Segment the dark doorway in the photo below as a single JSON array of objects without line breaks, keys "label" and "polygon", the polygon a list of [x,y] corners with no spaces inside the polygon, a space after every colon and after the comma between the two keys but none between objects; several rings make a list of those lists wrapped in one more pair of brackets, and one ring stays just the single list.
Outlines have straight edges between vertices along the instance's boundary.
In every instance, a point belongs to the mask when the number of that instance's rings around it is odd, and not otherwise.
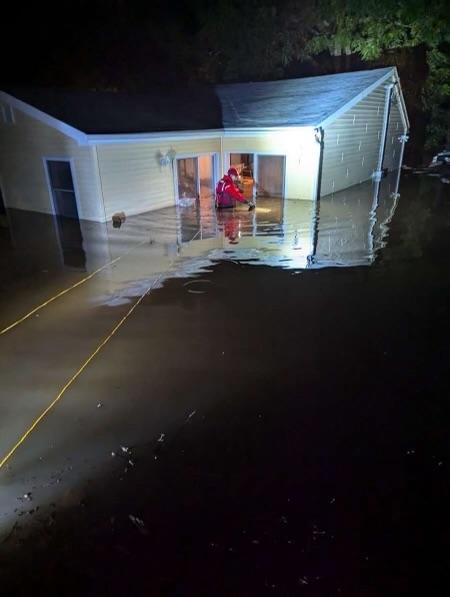
[{"label": "dark doorway", "polygon": [[8,219],[6,210],[6,206],[4,200],[1,188],[0,186],[0,228],[8,228]]},{"label": "dark doorway", "polygon": [[238,172],[240,180],[240,188],[243,194],[246,199],[253,199],[254,195],[254,185],[255,181],[254,172],[254,154],[236,153],[230,153],[230,167],[236,168]]},{"label": "dark doorway", "polygon": [[6,208],[1,188],[0,186],[0,215],[6,215]]},{"label": "dark doorway", "polygon": [[55,215],[65,217],[79,219],[75,192],[72,175],[70,161],[47,160],[47,167],[52,196]]},{"label": "dark doorway", "polygon": [[83,247],[83,239],[79,219],[77,203],[70,162],[62,160],[47,160],[47,168],[55,215],[57,231],[62,253],[64,264],[69,267],[84,270],[86,263],[86,256]]},{"label": "dark doorway", "polygon": [[178,196],[178,202],[182,204],[187,201],[187,202],[199,199],[198,159],[195,157],[190,157],[188,158],[183,158],[177,159]]}]

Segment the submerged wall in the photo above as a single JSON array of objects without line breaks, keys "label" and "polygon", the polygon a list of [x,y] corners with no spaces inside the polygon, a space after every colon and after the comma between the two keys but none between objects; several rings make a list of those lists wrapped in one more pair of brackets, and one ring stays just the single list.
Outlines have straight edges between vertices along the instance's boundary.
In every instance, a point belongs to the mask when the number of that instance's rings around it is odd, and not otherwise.
[{"label": "submerged wall", "polygon": [[227,155],[231,153],[248,153],[279,156],[285,156],[285,199],[294,199],[311,200],[315,199],[315,187],[319,155],[319,147],[314,137],[314,130],[310,127],[290,127],[277,131],[249,133],[241,136],[226,133],[223,142],[223,166],[225,170],[228,166]]},{"label": "submerged wall", "polygon": [[0,182],[6,207],[52,214],[53,208],[46,177],[44,158],[64,158],[73,160],[73,175],[77,198],[79,217],[82,219],[100,221],[104,220],[104,214],[93,147],[79,146],[77,142],[50,126],[24,113],[18,109],[13,109],[14,123],[6,124],[0,120]]},{"label": "submerged wall", "polygon": [[160,157],[171,149],[175,151],[177,157],[190,156],[212,153],[220,153],[220,138],[204,138],[200,139],[167,141],[163,139],[157,140],[128,143],[101,144],[97,146],[98,162],[106,216],[108,220],[115,212],[122,211],[129,215],[140,213],[174,205],[175,201],[175,194],[173,165],[160,166]]}]

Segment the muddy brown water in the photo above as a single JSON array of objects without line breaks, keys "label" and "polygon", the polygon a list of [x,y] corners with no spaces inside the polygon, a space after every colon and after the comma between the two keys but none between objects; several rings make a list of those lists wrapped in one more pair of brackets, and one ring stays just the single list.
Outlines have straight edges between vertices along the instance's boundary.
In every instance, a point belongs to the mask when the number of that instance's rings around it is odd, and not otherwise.
[{"label": "muddy brown water", "polygon": [[[85,472],[81,462],[76,482],[67,482],[67,491],[33,513],[13,519],[0,544],[0,576],[4,595],[303,595],[331,596],[444,595],[448,544],[448,356],[450,235],[449,230],[450,200],[448,189],[437,180],[409,175],[402,179],[399,200],[385,195],[374,208],[372,190],[323,200],[319,212],[297,218],[266,202],[255,216],[242,212],[217,217],[207,210],[183,210],[178,231],[179,244],[164,253],[183,252],[183,242],[202,231],[180,258],[180,267],[144,300],[105,357],[112,373],[81,386],[103,401],[101,422],[94,428],[93,437],[111,431],[117,439],[114,458],[107,454],[108,464]],[[31,271],[6,272],[22,306],[31,302],[25,291],[36,282]],[[48,432],[63,449],[77,451],[77,427],[65,431],[62,440],[52,426],[69,402],[50,415]],[[82,273],[76,271],[73,249],[70,266],[48,266],[56,279],[72,282],[84,274],[91,255],[81,255]],[[123,309],[140,293],[140,286],[99,301],[100,312]],[[20,264],[27,256],[3,238],[4,245]],[[39,476],[38,452],[34,461],[30,455],[23,469]],[[108,395],[123,409],[109,415]],[[121,432],[129,440],[129,454],[120,449]],[[134,224],[130,220],[113,234],[127,233]],[[13,479],[5,477],[0,492]],[[161,214],[160,229],[168,224]]]}]

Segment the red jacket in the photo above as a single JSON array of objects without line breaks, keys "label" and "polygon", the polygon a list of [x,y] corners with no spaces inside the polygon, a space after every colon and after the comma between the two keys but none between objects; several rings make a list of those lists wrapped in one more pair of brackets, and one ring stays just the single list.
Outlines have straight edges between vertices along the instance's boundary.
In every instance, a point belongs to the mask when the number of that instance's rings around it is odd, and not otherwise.
[{"label": "red jacket", "polygon": [[245,202],[244,196],[239,190],[233,182],[232,178],[226,173],[218,182],[216,188],[216,207],[231,207],[235,205],[236,200],[240,202]]}]

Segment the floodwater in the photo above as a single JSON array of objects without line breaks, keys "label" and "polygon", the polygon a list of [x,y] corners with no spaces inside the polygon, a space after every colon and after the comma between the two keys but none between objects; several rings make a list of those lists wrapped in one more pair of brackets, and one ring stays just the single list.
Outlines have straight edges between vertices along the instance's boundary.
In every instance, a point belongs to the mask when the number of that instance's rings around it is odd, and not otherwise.
[{"label": "floodwater", "polygon": [[357,596],[444,595],[448,548],[448,351],[450,237],[448,188],[435,178],[407,175],[400,181],[385,178],[379,189],[368,183],[323,199],[319,205],[270,199],[260,200],[254,213],[239,209],[216,214],[208,203],[193,207],[167,209],[127,219],[119,228],[92,223],[56,222],[45,215],[9,211],[9,228],[1,229],[0,334],[0,458],[12,452],[0,471],[0,575],[2,594],[223,596],[272,595]]}]

